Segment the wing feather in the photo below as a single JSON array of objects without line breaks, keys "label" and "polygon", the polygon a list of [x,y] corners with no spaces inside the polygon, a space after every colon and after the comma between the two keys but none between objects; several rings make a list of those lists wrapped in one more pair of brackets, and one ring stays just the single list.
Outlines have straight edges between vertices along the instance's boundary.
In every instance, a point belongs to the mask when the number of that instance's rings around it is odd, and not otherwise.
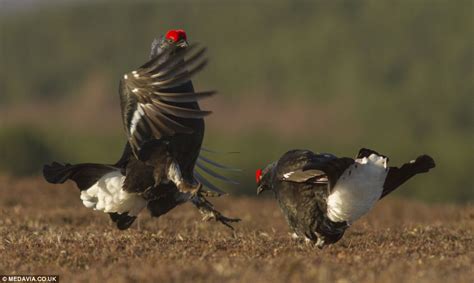
[{"label": "wing feather", "polygon": [[173,77],[165,80],[158,78],[153,79],[151,85],[153,86],[160,87],[165,89],[174,87],[182,84],[186,82],[195,74],[203,69],[207,64],[207,60],[205,60],[193,68],[186,71],[181,72]]},{"label": "wing feather", "polygon": [[191,65],[196,63],[199,62],[197,61],[202,59],[202,57],[206,51],[206,48],[203,48],[200,50],[195,54],[190,57],[185,61],[181,61],[173,66],[173,67],[166,70],[164,70],[155,74],[150,77],[154,78],[170,78],[186,70],[186,68],[185,70],[186,64]]},{"label": "wing feather", "polygon": [[345,171],[348,167],[354,163],[354,159],[345,157],[337,158],[333,156],[319,155],[309,164],[304,167],[302,171],[320,171],[324,173],[327,179],[326,181],[331,189],[335,186],[339,178]]},{"label": "wing feather", "polygon": [[161,112],[173,115],[174,116],[184,118],[192,118],[196,119],[203,118],[208,115],[212,113],[211,111],[207,111],[199,110],[188,108],[181,107],[168,104],[157,99],[152,99],[152,104],[158,108]]},{"label": "wing feather", "polygon": [[188,82],[192,77],[206,66],[208,60],[205,58],[206,48],[198,48],[194,44],[183,50],[178,50],[174,48],[170,48],[147,62],[137,69],[124,75],[120,83],[120,95],[123,121],[133,153],[137,156],[143,144],[149,140],[165,138],[178,134],[191,134],[194,130],[184,125],[182,118],[189,119],[202,119],[212,112],[200,110],[193,102],[214,95],[215,91],[204,91],[200,92],[188,91],[182,92],[174,91],[172,89]]},{"label": "wing feather", "polygon": [[319,170],[312,169],[310,170],[298,170],[290,172],[284,174],[282,180],[285,181],[299,183],[304,183],[308,182],[326,184],[328,183],[328,179],[326,175],[323,171]]},{"label": "wing feather", "polygon": [[200,151],[209,153],[214,154],[236,154],[241,153],[236,151],[230,152],[219,152],[203,147],[201,147]]},{"label": "wing feather", "polygon": [[206,98],[215,94],[215,91],[202,91],[204,92],[200,92],[180,93],[179,94],[173,93],[156,93],[155,91],[155,94],[160,96],[161,101],[174,102],[181,103],[198,101],[204,98]]}]

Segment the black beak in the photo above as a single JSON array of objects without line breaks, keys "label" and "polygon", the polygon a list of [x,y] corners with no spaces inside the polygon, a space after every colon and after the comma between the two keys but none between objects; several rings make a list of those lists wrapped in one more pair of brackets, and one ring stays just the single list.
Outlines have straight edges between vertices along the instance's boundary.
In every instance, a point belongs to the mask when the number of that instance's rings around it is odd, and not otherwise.
[{"label": "black beak", "polygon": [[257,189],[257,195],[260,195],[264,190],[263,186],[258,186]]},{"label": "black beak", "polygon": [[189,47],[188,46],[188,44],[186,40],[181,40],[181,41],[177,43],[177,46],[181,48]]}]

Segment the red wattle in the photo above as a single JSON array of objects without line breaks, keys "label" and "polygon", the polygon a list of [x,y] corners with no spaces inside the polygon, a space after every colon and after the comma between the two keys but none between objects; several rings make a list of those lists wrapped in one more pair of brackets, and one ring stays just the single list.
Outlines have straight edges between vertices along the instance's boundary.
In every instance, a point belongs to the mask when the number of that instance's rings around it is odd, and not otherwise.
[{"label": "red wattle", "polygon": [[257,171],[256,169],[256,182],[259,183],[262,175],[262,169],[258,169]]},{"label": "red wattle", "polygon": [[182,39],[185,40],[187,40],[187,36],[185,31],[181,29],[176,29],[178,30],[171,30],[167,32],[165,36],[167,40],[168,39],[170,39],[174,42],[177,42]]}]

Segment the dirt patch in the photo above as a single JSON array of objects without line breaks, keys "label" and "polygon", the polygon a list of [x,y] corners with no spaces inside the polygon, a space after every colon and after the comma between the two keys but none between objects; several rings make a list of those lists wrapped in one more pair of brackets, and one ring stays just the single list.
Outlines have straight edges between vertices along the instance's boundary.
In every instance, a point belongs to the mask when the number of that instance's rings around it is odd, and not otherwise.
[{"label": "dirt patch", "polygon": [[0,178],[0,274],[60,274],[62,282],[98,281],[103,282],[326,282],[474,282],[473,255],[474,206],[432,205],[389,198],[385,199],[367,216],[354,225],[340,242],[322,250],[291,240],[287,226],[274,200],[270,198],[224,197],[214,202],[225,215],[242,217],[242,222],[232,231],[217,223],[202,222],[196,209],[190,205],[184,205],[159,219],[154,219],[145,214],[127,231],[117,231],[106,215],[86,209],[79,201],[78,191],[70,184],[55,186],[47,184],[39,178],[20,180]]}]

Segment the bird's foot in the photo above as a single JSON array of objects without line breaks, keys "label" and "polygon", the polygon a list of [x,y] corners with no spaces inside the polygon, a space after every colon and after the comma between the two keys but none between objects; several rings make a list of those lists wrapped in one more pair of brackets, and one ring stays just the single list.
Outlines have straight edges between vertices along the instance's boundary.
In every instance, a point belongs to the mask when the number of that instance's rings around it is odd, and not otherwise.
[{"label": "bird's foot", "polygon": [[322,249],[324,247],[325,243],[326,242],[322,239],[318,237],[317,242],[316,240],[315,246],[320,249]]},{"label": "bird's foot", "polygon": [[290,232],[290,237],[293,242],[299,246],[308,246],[311,242],[311,240],[305,236],[299,235],[295,232],[291,233]]},{"label": "bird's foot", "polygon": [[207,221],[214,220],[221,223],[227,227],[233,230],[234,229],[231,223],[235,223],[241,221],[241,219],[237,218],[230,218],[223,215],[219,212],[217,210],[213,209],[213,211],[204,215],[203,220],[203,221]]},{"label": "bird's foot", "polygon": [[231,229],[234,229],[231,224],[231,223],[235,223],[241,221],[241,219],[237,218],[230,218],[223,215],[213,207],[212,203],[211,203],[202,196],[198,195],[192,199],[193,204],[198,208],[203,216],[203,221],[207,221],[214,220],[221,223],[227,227]]},{"label": "bird's foot", "polygon": [[198,194],[200,195],[198,196],[209,197],[218,197],[222,196],[222,194],[217,192],[210,191],[204,190],[200,190]]},{"label": "bird's foot", "polygon": [[299,240],[299,235],[298,237],[297,233],[292,233],[291,236],[292,239],[295,240]]},{"label": "bird's foot", "polygon": [[313,245],[318,248],[321,249],[325,246],[325,239],[320,233],[316,232],[314,232],[314,236],[315,235],[317,240],[316,241],[315,243],[313,240]]}]

